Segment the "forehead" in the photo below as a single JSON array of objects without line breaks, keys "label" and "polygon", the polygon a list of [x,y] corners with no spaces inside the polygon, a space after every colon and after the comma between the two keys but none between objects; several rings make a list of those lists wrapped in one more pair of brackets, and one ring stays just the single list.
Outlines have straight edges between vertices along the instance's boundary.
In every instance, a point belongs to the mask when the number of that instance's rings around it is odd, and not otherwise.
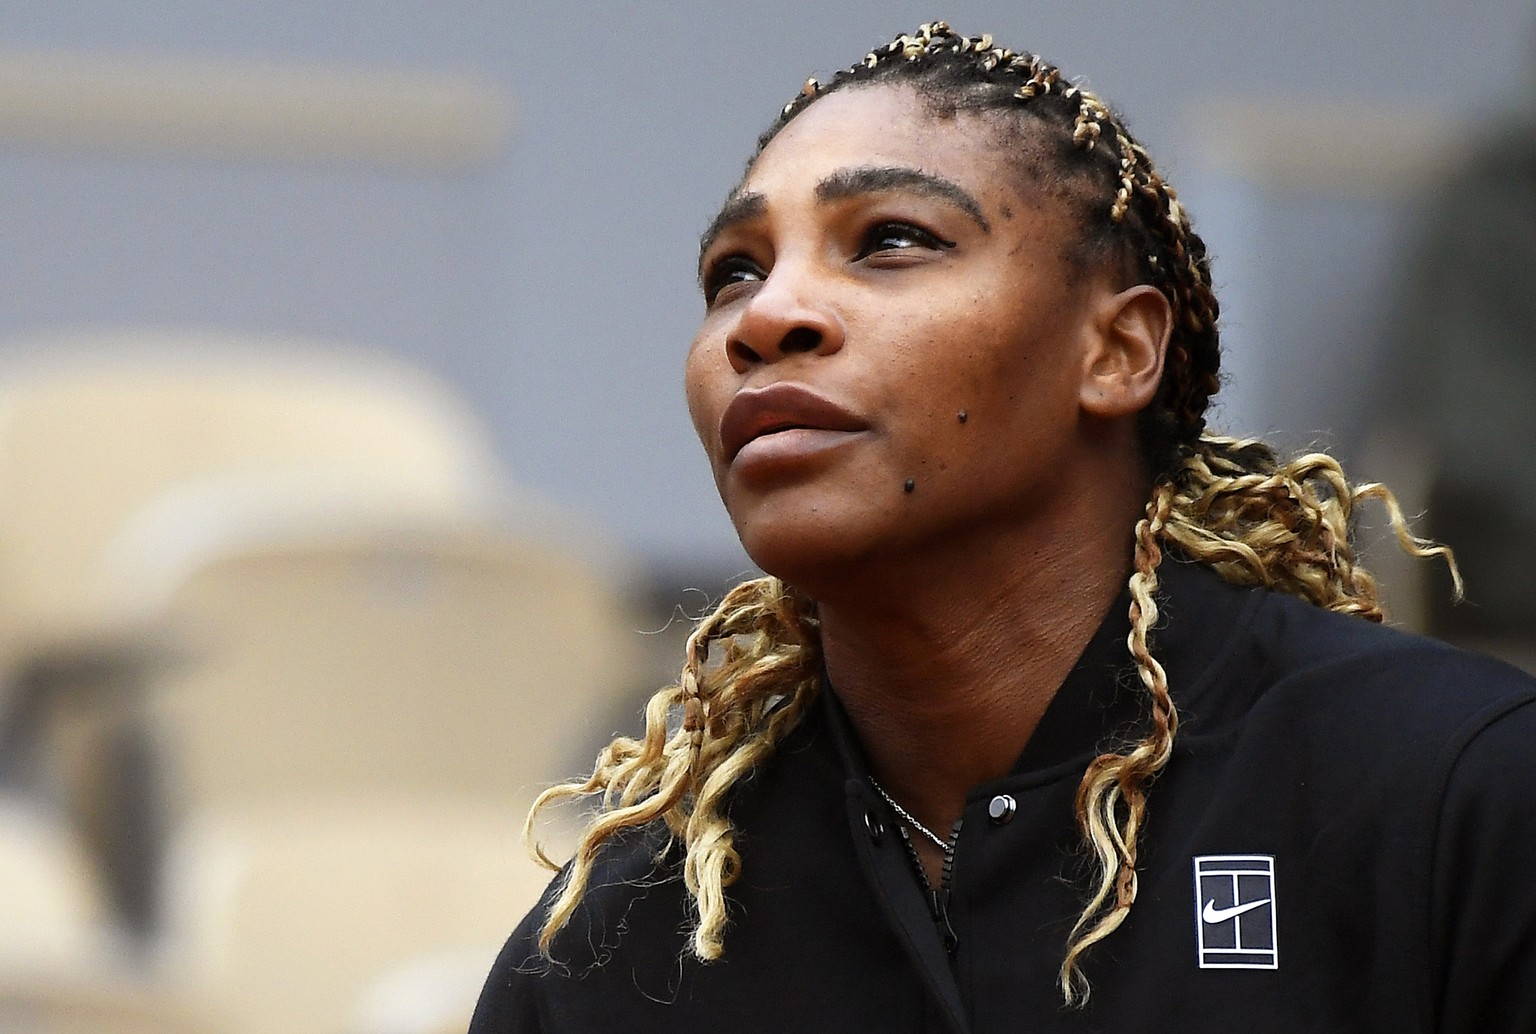
[{"label": "forehead", "polygon": [[769,196],[812,190],[817,182],[841,169],[864,167],[909,168],[935,174],[965,186],[971,192],[1001,205],[1017,197],[1016,184],[998,144],[1002,133],[992,117],[964,112],[951,116],[939,116],[909,86],[883,85],[844,89],[817,100],[781,130],[752,164],[737,192]]}]

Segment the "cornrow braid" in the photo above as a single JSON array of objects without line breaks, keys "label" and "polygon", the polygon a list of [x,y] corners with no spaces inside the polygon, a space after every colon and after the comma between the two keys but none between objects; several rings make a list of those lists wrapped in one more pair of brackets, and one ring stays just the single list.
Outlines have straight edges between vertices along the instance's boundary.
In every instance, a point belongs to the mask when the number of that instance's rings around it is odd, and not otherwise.
[{"label": "cornrow braid", "polygon": [[[1073,142],[1079,146],[1091,146],[1102,133],[1103,123],[1111,118],[1109,112],[1099,100],[1090,93],[1083,92],[1078,114],[1074,123]],[[1117,220],[1123,218],[1125,206],[1119,206],[1117,197],[1118,215],[1112,209],[1112,218]]]},{"label": "cornrow braid", "polygon": [[[1172,757],[1179,719],[1166,673],[1153,652],[1159,566],[1169,548],[1240,585],[1261,585],[1302,597],[1320,607],[1381,621],[1383,613],[1375,581],[1356,560],[1352,533],[1358,506],[1367,499],[1383,503],[1401,548],[1414,556],[1443,558],[1461,585],[1449,550],[1413,536],[1393,495],[1382,485],[1351,485],[1334,459],[1317,453],[1284,463],[1262,442],[1207,433],[1205,411],[1219,387],[1219,306],[1213,292],[1207,250],[1178,197],[1121,119],[1103,101],[1036,55],[997,47],[990,36],[965,37],[934,21],[877,49],[824,84],[810,78],[760,138],[749,167],[782,129],[815,101],[837,90],[894,84],[915,90],[938,118],[966,113],[995,119],[1027,179],[1076,217],[1080,239],[1072,258],[1136,284],[1154,285],[1168,301],[1174,318],[1161,383],[1138,423],[1139,440],[1154,485],[1143,517],[1134,529],[1127,647],[1148,700],[1147,730],[1128,750],[1103,752],[1087,767],[1075,799],[1076,820],[1098,871],[1066,946],[1058,982],[1067,1005],[1086,1004],[1091,986],[1082,966],[1089,950],[1123,924],[1137,897],[1137,844],[1147,818],[1148,789]],[[727,918],[725,892],[741,867],[724,804],[729,790],[763,761],[806,711],[819,686],[820,645],[814,605],[775,578],[762,578],[738,585],[691,636],[679,684],[660,690],[646,706],[644,739],[618,738],[600,754],[590,778],[546,790],[528,818],[529,838],[537,811],[563,798],[598,797],[600,809],[585,830],[540,933],[543,951],[576,910],[602,845],[624,830],[661,820],[684,853],[683,876],[696,910],[692,949],[701,960],[719,957]]]}]

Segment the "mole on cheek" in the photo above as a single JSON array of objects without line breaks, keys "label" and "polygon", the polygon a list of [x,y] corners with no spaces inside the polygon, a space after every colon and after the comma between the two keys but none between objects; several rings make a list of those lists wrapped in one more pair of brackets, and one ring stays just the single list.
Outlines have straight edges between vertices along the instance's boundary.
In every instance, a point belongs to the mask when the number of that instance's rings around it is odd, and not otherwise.
[{"label": "mole on cheek", "polygon": [[915,479],[911,478],[907,478],[904,482],[903,487],[904,492],[909,494],[915,491]]},{"label": "mole on cheek", "polygon": [[966,423],[968,419],[968,412],[964,410],[960,410],[957,415],[958,422],[962,424]]}]

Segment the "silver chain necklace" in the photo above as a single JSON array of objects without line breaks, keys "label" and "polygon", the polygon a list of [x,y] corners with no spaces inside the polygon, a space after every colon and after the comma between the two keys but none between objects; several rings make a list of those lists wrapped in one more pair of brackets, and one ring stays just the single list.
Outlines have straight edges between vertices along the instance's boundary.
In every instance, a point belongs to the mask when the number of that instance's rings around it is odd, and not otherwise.
[{"label": "silver chain necklace", "polygon": [[871,775],[869,779],[871,784],[885,801],[897,814],[901,819],[924,835],[942,850],[947,852],[950,846],[948,842],[918,820],[891,796],[877,780]]}]

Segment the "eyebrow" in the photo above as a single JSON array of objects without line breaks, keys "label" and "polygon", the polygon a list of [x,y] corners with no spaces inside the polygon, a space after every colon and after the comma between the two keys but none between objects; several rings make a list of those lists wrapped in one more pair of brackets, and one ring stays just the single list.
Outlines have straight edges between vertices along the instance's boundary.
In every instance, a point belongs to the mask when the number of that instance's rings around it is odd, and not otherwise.
[{"label": "eyebrow", "polygon": [[703,255],[726,228],[761,217],[767,210],[767,199],[765,195],[757,192],[733,192],[713,219],[700,239],[699,253],[701,265]]},{"label": "eyebrow", "polygon": [[[826,203],[867,194],[902,191],[947,202],[967,214],[984,233],[991,233],[991,226],[975,197],[959,185],[946,178],[906,166],[863,166],[834,172],[817,183],[813,193],[819,202]],[[767,209],[767,196],[757,192],[737,192],[729,197],[700,239],[700,258],[725,230],[737,224],[761,217]]]},{"label": "eyebrow", "polygon": [[903,191],[947,202],[969,215],[985,233],[991,233],[991,227],[975,197],[959,185],[948,179],[910,167],[898,166],[866,166],[835,171],[817,184],[815,194],[818,200],[828,202],[871,193]]}]

